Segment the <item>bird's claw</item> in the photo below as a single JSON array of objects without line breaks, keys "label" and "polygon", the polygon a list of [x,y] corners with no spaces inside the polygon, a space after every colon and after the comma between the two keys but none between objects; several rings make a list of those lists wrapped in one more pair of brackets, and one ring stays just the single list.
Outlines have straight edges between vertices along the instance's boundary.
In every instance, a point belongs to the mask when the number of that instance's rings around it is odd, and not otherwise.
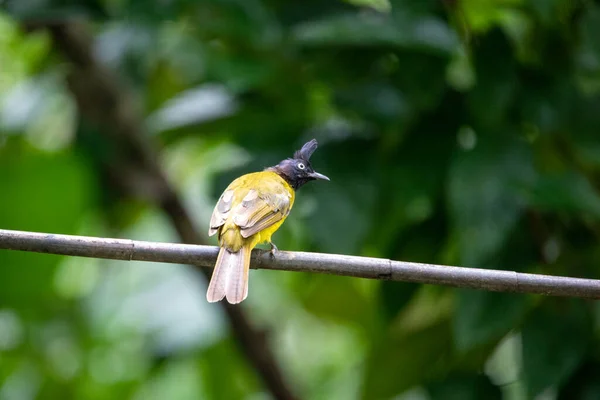
[{"label": "bird's claw", "polygon": [[280,251],[279,250],[275,244],[271,242],[269,243],[271,247],[270,251],[270,255],[271,257],[275,257],[276,253]]}]

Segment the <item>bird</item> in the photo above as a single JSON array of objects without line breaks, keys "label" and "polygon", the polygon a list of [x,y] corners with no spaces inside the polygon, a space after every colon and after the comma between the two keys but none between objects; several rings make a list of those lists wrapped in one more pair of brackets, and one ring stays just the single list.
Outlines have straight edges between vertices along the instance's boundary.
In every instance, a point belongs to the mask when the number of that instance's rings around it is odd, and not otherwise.
[{"label": "bird", "polygon": [[277,247],[270,238],[279,228],[288,216],[294,203],[296,191],[308,182],[315,180],[330,180],[327,176],[315,171],[311,165],[310,158],[318,146],[317,140],[313,139],[303,145],[301,149],[295,152],[292,158],[284,159],[275,166],[269,167],[260,172],[249,173],[235,179],[223,192],[215,205],[210,221],[208,236],[218,235],[219,252],[206,295],[208,302],[217,302],[224,299],[231,304],[238,304],[248,296],[248,283],[251,251],[259,243],[268,243],[271,247],[271,256],[276,256]]}]

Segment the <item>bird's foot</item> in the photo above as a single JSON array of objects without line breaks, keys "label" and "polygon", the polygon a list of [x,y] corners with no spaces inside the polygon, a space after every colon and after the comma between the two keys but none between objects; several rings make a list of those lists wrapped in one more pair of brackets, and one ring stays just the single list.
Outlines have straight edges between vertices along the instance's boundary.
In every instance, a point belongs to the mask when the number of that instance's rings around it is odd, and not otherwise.
[{"label": "bird's foot", "polygon": [[270,251],[270,255],[271,257],[275,257],[276,253],[280,251],[279,250],[276,245],[272,242],[269,242],[269,243],[271,247]]}]

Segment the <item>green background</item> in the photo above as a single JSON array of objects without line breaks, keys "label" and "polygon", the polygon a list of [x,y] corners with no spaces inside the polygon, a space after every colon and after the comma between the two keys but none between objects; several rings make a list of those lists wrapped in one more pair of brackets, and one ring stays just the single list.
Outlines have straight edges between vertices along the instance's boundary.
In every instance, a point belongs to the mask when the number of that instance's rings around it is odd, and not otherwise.
[{"label": "green background", "polygon": [[[100,0],[85,2],[62,0],[6,0],[0,3],[0,228],[158,241],[178,241],[168,218],[147,197],[126,195],[102,167],[106,162],[146,190],[144,178],[120,165],[129,154],[79,112],[67,78],[74,68],[45,29],[29,29],[34,24],[76,19],[87,21],[96,58],[109,71],[119,90],[129,94],[147,140],[157,147],[162,168],[188,208],[200,232],[205,233],[215,199],[234,177],[274,164],[315,136],[320,143],[312,165],[332,181],[308,184],[299,191],[293,212],[273,239],[280,249],[363,255],[401,260],[600,279],[600,3],[592,0],[359,0],[350,1],[204,0]],[[600,399],[600,308],[595,301],[488,292],[277,271],[252,271],[249,298],[240,306],[266,337],[293,391],[305,399]],[[236,344],[220,306],[205,303],[205,278],[188,266],[98,260],[0,251],[0,399],[265,399],[271,396]],[[109,100],[100,120],[114,111]]]}]

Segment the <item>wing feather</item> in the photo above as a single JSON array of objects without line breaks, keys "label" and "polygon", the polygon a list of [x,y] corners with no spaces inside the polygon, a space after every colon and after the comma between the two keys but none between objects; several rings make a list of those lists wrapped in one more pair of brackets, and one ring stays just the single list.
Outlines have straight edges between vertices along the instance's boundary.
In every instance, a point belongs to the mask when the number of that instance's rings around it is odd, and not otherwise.
[{"label": "wing feather", "polygon": [[234,197],[234,189],[229,189],[224,192],[219,199],[213,211],[210,222],[209,231],[209,236],[212,236],[217,233],[219,227],[223,225],[227,219],[231,210],[232,206],[232,202]]},{"label": "wing feather", "polygon": [[278,222],[289,214],[291,196],[283,185],[278,185],[270,190],[259,193],[255,190],[251,190],[239,206],[235,207],[233,211],[234,216],[233,221],[239,227],[242,237],[247,238],[265,229]]},{"label": "wing feather", "polygon": [[250,227],[241,229],[241,233],[242,237],[246,238],[251,236],[263,230],[280,221],[285,215],[280,212],[272,213],[262,219],[258,221]]}]

